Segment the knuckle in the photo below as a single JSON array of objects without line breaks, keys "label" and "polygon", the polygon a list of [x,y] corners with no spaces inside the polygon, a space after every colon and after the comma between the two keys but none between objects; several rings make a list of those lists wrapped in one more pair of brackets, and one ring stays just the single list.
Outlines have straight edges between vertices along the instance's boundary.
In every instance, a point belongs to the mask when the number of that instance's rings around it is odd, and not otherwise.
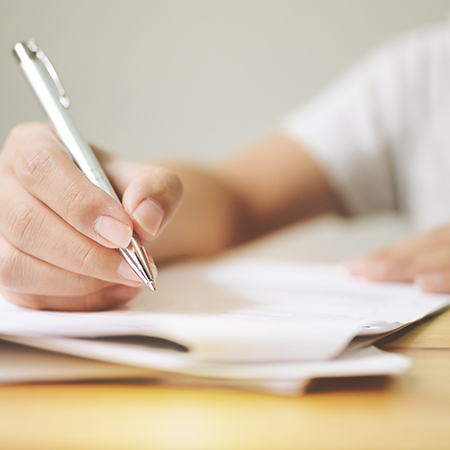
[{"label": "knuckle", "polygon": [[75,259],[77,263],[77,270],[79,273],[86,274],[93,276],[93,268],[97,266],[100,259],[100,253],[101,247],[93,241],[87,245],[83,243],[75,254]]},{"label": "knuckle", "polygon": [[1,152],[2,156],[6,155],[10,158],[14,156],[14,153],[22,147],[22,143],[25,137],[28,133],[29,124],[20,124],[13,127],[9,132],[5,140],[3,148]]},{"label": "knuckle", "polygon": [[66,188],[64,196],[65,198],[64,207],[65,205],[65,212],[64,214],[67,220],[71,223],[75,223],[80,220],[80,212],[87,212],[93,200],[89,198],[84,191],[75,185],[75,183],[70,183]]},{"label": "knuckle", "polygon": [[82,274],[71,273],[66,276],[65,282],[64,295],[84,297],[95,288],[98,283],[98,280],[93,279]]},{"label": "knuckle", "polygon": [[121,211],[122,207],[107,194],[98,188],[86,178],[86,184],[77,183],[78,180],[66,180],[65,183],[64,199],[59,205],[61,213],[65,220],[71,224],[80,231],[85,232],[89,223],[91,228],[94,222],[103,211],[114,208]]},{"label": "knuckle", "polygon": [[31,134],[35,134],[52,133],[52,127],[48,123],[42,122],[34,122],[26,122],[20,123],[12,127],[8,134],[8,139],[19,140],[19,141]]},{"label": "knuckle", "polygon": [[163,189],[169,188],[171,192],[177,193],[181,193],[183,190],[183,185],[180,178],[176,173],[169,169],[162,167],[157,168],[157,173],[162,181],[162,185]]},{"label": "knuckle", "polygon": [[26,203],[20,203],[14,207],[8,215],[6,221],[6,228],[10,238],[13,243],[18,245],[22,248],[30,244],[35,239],[42,224],[42,219],[37,210],[37,206]]},{"label": "knuckle", "polygon": [[165,206],[169,206],[171,204],[177,203],[182,199],[184,191],[183,184],[179,176],[173,171],[167,168],[160,166],[154,166],[152,169],[142,174],[142,178],[140,181],[143,186],[147,186],[147,190],[151,189],[151,196],[155,198]]},{"label": "knuckle", "polygon": [[9,132],[7,137],[6,142],[11,143],[15,143],[13,144],[20,142],[23,138],[25,136],[28,134],[32,126],[31,123],[22,123],[14,126]]},{"label": "knuckle", "polygon": [[51,170],[52,165],[51,163],[54,158],[53,152],[50,147],[40,143],[40,144],[31,148],[22,149],[23,151],[18,159],[18,166],[17,175],[23,184],[31,188],[37,187],[41,185],[51,178]]},{"label": "knuckle", "polygon": [[41,142],[47,142],[54,141],[54,133],[49,124],[34,122],[30,122],[26,123],[22,123],[15,126],[10,130],[5,140],[1,155],[8,155],[7,157],[11,158],[14,165],[14,167],[19,167],[19,173],[22,160],[27,160],[36,149],[36,143]]}]

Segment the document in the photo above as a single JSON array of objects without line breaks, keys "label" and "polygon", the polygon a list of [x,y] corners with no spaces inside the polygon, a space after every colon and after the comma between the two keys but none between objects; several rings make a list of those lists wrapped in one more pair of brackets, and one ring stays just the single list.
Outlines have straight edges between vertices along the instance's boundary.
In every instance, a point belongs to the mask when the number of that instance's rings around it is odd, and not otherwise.
[{"label": "document", "polygon": [[143,379],[150,380],[154,375],[150,370],[141,368],[115,364],[98,360],[94,360],[51,352],[0,340],[0,384],[16,384],[58,381],[120,379]]},{"label": "document", "polygon": [[104,312],[68,313],[27,310],[0,300],[0,334],[28,339],[28,344],[51,338],[60,340],[59,351],[64,351],[82,338],[93,350],[95,345],[126,345],[133,347],[140,356],[133,356],[134,360],[119,362],[145,366],[145,351],[164,356],[177,354],[177,361],[184,359],[197,364],[320,361],[336,358],[341,355],[355,336],[371,334],[380,336],[438,311],[450,305],[450,296],[420,293],[413,285],[373,283],[349,277],[340,267],[332,265],[306,265],[297,263],[229,258],[212,263],[187,263],[162,270],[158,280],[157,293],[144,292],[122,309]]},{"label": "document", "polygon": [[[377,375],[393,375],[402,373],[411,366],[410,359],[402,355],[384,352],[373,347],[363,348],[337,359],[313,362],[257,363],[197,363],[187,358],[178,359],[177,354],[167,355],[149,352],[138,357],[135,347],[103,342],[91,344],[82,339],[39,338],[35,345],[49,348],[57,351],[62,347],[66,353],[86,355],[91,358],[83,358],[55,353],[0,340],[0,383],[30,383],[55,381],[94,380],[125,380],[129,382],[168,384],[172,386],[226,388],[257,391],[282,395],[299,395],[312,378],[319,378]],[[12,340],[28,342],[27,338],[12,337]],[[111,363],[111,361],[129,362],[131,365]]]}]

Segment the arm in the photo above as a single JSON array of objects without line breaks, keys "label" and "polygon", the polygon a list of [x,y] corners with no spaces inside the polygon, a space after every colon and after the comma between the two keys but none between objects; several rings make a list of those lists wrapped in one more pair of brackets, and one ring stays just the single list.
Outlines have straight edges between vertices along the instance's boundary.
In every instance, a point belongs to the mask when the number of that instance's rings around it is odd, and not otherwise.
[{"label": "arm", "polygon": [[316,162],[311,158],[303,147],[281,133],[277,132],[243,149],[214,169],[207,170],[186,166],[168,165],[181,179],[184,185],[185,197],[179,212],[158,241],[151,244],[151,251],[155,259],[167,259],[177,257],[213,254],[235,244],[255,237],[296,221],[324,213],[339,211],[339,205],[331,188]]}]

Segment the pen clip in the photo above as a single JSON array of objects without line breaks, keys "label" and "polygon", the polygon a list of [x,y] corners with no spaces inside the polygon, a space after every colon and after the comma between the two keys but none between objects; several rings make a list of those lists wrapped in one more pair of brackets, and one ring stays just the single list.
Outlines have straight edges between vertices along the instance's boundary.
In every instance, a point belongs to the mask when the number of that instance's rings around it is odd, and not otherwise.
[{"label": "pen clip", "polygon": [[29,39],[26,43],[27,48],[39,59],[41,60],[54,83],[57,89],[59,96],[60,102],[65,109],[69,108],[70,104],[70,100],[67,95],[65,91],[58,75],[55,69],[48,58],[40,47],[39,47],[34,39]]}]

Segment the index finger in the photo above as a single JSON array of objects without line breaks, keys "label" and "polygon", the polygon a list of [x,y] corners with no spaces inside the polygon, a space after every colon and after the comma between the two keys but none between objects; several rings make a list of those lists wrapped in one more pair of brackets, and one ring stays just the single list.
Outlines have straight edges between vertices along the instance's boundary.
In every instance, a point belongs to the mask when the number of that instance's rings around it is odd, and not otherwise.
[{"label": "index finger", "polygon": [[78,231],[105,246],[110,248],[127,247],[132,237],[132,220],[119,203],[90,181],[86,177],[71,159],[64,146],[49,127],[44,127],[38,124],[28,124],[20,129],[20,145],[16,145],[16,150],[12,163],[13,170],[22,185],[34,196],[44,203]]}]

